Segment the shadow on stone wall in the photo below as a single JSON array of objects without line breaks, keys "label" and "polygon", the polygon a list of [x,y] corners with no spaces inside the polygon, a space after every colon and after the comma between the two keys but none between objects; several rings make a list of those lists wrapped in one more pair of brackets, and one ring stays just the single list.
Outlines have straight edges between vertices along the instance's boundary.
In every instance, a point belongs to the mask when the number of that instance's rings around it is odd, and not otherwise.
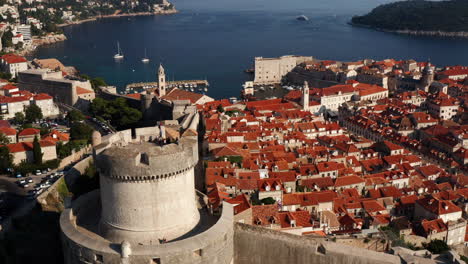
[{"label": "shadow on stone wall", "polygon": [[369,264],[378,263],[380,264],[401,263],[400,258],[393,255],[371,251],[325,241],[320,241],[311,237],[294,235],[259,227],[238,223],[236,223],[234,230],[234,264],[266,264],[270,263],[281,264],[297,263],[332,264],[350,263],[357,264]]}]

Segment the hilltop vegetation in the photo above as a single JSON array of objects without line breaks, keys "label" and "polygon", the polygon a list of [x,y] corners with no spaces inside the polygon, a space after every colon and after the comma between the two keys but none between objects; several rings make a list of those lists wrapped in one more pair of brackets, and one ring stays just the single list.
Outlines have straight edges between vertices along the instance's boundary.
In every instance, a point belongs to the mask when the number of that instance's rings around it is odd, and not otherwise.
[{"label": "hilltop vegetation", "polygon": [[455,32],[468,31],[468,0],[458,0],[434,2],[418,0],[412,1],[404,1],[381,5],[371,11],[370,13],[363,16],[356,16],[351,19],[353,24],[368,26],[374,28],[393,31],[402,30],[427,31],[434,31]]}]

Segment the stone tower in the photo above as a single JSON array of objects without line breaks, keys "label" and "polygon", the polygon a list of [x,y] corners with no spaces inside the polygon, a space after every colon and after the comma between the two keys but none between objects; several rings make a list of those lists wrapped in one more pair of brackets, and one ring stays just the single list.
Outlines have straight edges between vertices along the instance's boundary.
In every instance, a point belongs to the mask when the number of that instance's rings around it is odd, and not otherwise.
[{"label": "stone tower", "polygon": [[198,157],[194,156],[191,144],[172,144],[157,146],[149,141],[138,144],[129,144],[125,146],[114,146],[102,152],[96,159],[100,174],[102,210],[99,229],[102,236],[112,242],[119,243],[125,240],[135,244],[152,245],[164,240],[171,240],[180,236],[193,229],[200,219],[199,213],[197,208],[194,184],[194,170]]},{"label": "stone tower", "polygon": [[301,99],[302,109],[306,111],[310,110],[309,109],[309,89],[307,81],[304,81],[303,91]]},{"label": "stone tower", "polygon": [[430,87],[434,80],[434,72],[432,68],[432,66],[429,61],[424,69],[423,68],[421,80],[421,85],[420,89],[425,91],[428,92]]},{"label": "stone tower", "polygon": [[161,63],[158,70],[158,92],[160,97],[164,96],[166,93],[166,78],[165,71]]},{"label": "stone tower", "polygon": [[176,263],[181,264],[228,264],[233,263],[233,205],[224,202],[221,216],[211,214],[208,210],[205,195],[195,191],[195,168],[199,160],[197,139],[189,135],[184,135],[174,143],[165,142],[165,127],[161,125],[121,131],[103,136],[100,143],[93,148],[93,159],[99,173],[101,189],[89,192],[74,200],[70,207],[65,209],[60,217],[65,264],[83,264],[87,263],[120,264]]}]

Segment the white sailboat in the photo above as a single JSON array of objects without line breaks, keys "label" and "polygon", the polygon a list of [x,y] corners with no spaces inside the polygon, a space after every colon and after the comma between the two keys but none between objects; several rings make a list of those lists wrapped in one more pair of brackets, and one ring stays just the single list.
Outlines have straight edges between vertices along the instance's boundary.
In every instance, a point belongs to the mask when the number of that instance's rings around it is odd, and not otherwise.
[{"label": "white sailboat", "polygon": [[144,59],[143,57],[141,61],[144,63],[148,63],[149,62],[149,58],[147,56],[146,51],[146,47],[145,50],[145,54]]},{"label": "white sailboat", "polygon": [[119,42],[117,42],[118,53],[114,55],[114,59],[123,59],[124,57],[124,56],[120,48]]}]

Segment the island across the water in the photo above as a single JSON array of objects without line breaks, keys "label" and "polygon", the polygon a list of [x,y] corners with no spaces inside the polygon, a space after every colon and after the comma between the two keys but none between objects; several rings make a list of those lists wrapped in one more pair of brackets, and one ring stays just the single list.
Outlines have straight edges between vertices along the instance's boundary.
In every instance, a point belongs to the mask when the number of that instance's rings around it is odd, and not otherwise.
[{"label": "island across the water", "polygon": [[418,0],[416,1],[404,1],[381,5],[374,9],[366,15],[353,17],[350,24],[357,26],[362,26],[384,31],[420,35],[448,36],[449,37],[468,37],[468,0],[436,1],[438,2]]}]

